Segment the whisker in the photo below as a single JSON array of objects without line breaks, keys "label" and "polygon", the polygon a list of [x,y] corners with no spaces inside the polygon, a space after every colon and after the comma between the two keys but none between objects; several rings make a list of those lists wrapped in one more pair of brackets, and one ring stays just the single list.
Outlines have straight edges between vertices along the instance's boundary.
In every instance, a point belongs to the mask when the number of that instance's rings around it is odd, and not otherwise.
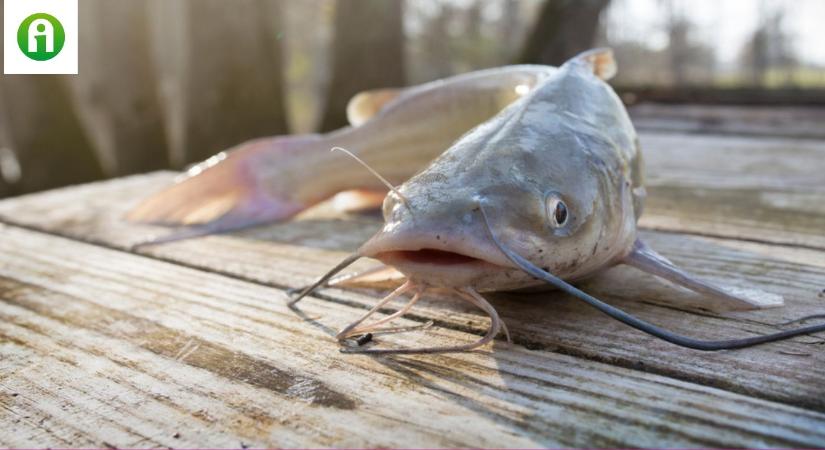
[{"label": "whisker", "polygon": [[480,304],[486,305],[486,307],[496,313],[494,318],[498,321],[498,325],[504,333],[508,343],[513,343],[508,329],[505,322],[501,320],[497,312],[493,306],[482,296],[475,290],[471,287],[464,287],[464,292],[467,294],[477,302],[477,307]]},{"label": "whisker", "polygon": [[493,340],[500,330],[502,326],[502,322],[494,308],[485,300],[479,296],[480,300],[467,292],[459,290],[456,290],[460,298],[476,306],[488,314],[491,320],[491,324],[484,336],[474,342],[452,346],[425,347],[415,348],[400,348],[380,349],[370,348],[366,349],[362,348],[343,348],[339,350],[343,353],[374,354],[429,354],[438,353],[459,352],[473,350],[486,344]]},{"label": "whisker", "polygon": [[[335,337],[340,341],[354,334],[359,334],[363,331],[356,330],[359,324],[368,318],[389,302],[413,288],[412,282],[408,280],[401,286],[389,294],[360,318],[344,328]],[[417,302],[418,293],[417,293],[414,298]]]},{"label": "whisker", "polygon": [[370,331],[374,335],[396,334],[401,333],[413,331],[420,331],[428,329],[434,325],[434,321],[430,320],[425,323],[417,325],[390,327],[382,328]]},{"label": "whisker", "polygon": [[350,336],[354,334],[359,334],[367,332],[375,332],[379,330],[379,326],[385,323],[389,322],[406,314],[417,302],[421,298],[421,293],[419,290],[406,305],[394,313],[388,316],[370,324],[350,330],[346,337]]},{"label": "whisker", "polygon": [[365,168],[386,186],[391,191],[398,196],[410,212],[413,212],[407,199],[396,187],[359,157],[348,150],[338,146],[331,148],[331,151],[340,151],[351,157]]},{"label": "whisker", "polygon": [[810,334],[825,331],[825,324],[813,325],[775,333],[737,339],[711,341],[701,340],[677,334],[642,320],[618,308],[603,302],[573,286],[560,278],[538,267],[523,257],[508,248],[498,239],[493,231],[487,214],[481,201],[477,203],[490,237],[494,243],[515,265],[528,274],[552,285],[614,319],[645,333],[675,345],[703,351],[713,351],[743,348],[786,339],[797,336]]},{"label": "whisker", "polygon": [[342,270],[349,266],[362,257],[359,253],[354,253],[346,258],[340,263],[334,267],[320,278],[316,282],[309,286],[302,288],[291,289],[287,291],[287,295],[291,297],[293,294],[298,293],[296,297],[290,300],[287,304],[291,309],[295,304],[315,290],[325,284],[330,279]]}]

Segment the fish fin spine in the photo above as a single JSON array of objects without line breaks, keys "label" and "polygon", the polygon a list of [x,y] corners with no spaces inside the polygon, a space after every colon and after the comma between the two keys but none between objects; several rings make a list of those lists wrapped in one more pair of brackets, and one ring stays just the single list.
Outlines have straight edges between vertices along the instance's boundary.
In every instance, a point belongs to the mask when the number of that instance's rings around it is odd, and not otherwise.
[{"label": "fish fin spine", "polygon": [[601,79],[607,81],[614,77],[617,72],[617,65],[612,48],[603,47],[601,48],[595,48],[581,53],[574,57],[572,61],[582,62],[586,63],[595,75]]}]

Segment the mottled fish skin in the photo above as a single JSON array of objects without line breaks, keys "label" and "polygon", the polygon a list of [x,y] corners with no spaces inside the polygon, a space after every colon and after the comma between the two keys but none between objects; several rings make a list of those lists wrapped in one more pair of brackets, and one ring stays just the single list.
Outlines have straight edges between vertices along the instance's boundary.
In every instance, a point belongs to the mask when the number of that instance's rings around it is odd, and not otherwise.
[{"label": "mottled fish skin", "polygon": [[[424,170],[398,188],[408,205],[391,193],[384,202],[385,227],[361,248],[361,254],[383,260],[417,283],[448,287],[469,286],[481,291],[516,289],[542,284],[516,268],[491,242],[477,204],[482,201],[498,236],[516,252],[566,280],[586,278],[622,259],[632,250],[644,194],[641,158],[636,133],[624,106],[610,86],[594,74],[593,67],[580,59],[573,59],[527,95],[465,135]],[[408,260],[401,252],[432,249],[473,257],[479,261],[448,266]],[[554,228],[549,221],[546,200],[550,194],[562,199],[570,212],[565,226]]]}]

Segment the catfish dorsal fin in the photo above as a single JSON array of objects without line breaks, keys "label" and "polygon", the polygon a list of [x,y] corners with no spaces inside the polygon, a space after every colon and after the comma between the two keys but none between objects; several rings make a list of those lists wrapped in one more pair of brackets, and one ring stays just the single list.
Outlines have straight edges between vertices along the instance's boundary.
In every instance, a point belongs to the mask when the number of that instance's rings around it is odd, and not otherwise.
[{"label": "catfish dorsal fin", "polygon": [[617,72],[617,66],[612,49],[604,47],[605,48],[597,48],[586,51],[575,56],[571,61],[580,62],[587,64],[595,75],[605,81],[614,77]]},{"label": "catfish dorsal fin", "polygon": [[387,88],[383,89],[378,89],[361,92],[357,94],[348,102],[346,110],[348,121],[354,127],[358,127],[381,111],[386,105],[399,96],[402,91],[400,88]]},{"label": "catfish dorsal fin", "polygon": [[677,267],[670,261],[650,248],[642,241],[637,239],[630,254],[624,258],[623,263],[641,270],[708,297],[707,309],[716,310],[745,310],[777,307],[783,305],[783,297],[754,289],[742,289],[722,288],[698,279]]}]

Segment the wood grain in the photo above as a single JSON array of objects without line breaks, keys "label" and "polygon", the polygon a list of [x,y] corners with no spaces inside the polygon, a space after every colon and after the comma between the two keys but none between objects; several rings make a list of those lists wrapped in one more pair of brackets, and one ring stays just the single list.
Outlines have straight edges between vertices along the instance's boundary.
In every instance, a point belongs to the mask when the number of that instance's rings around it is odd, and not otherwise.
[{"label": "wood grain", "polygon": [[747,106],[688,104],[642,103],[628,108],[636,128],[645,131],[657,130],[661,131],[706,134],[727,134],[734,135],[825,139],[825,131],[820,125],[825,119],[825,108],[818,106],[751,105]]},{"label": "wood grain", "polygon": [[[361,313],[359,308],[312,298],[301,306],[307,322],[285,307],[282,291],[218,275],[11,227],[0,230],[0,406],[0,444],[26,446],[63,445],[116,446],[403,446],[413,442],[421,446],[817,446],[825,443],[825,414],[552,352],[536,351],[497,343],[493,351],[435,356],[376,358],[338,354],[328,329]],[[427,335],[436,342],[474,339],[473,334],[441,328]],[[408,344],[411,336],[393,338]]]},{"label": "wood grain", "polygon": [[647,228],[676,231],[825,249],[825,237],[822,232],[825,227],[825,199],[825,141],[768,137],[744,137],[663,133],[642,133],[641,140],[647,167],[649,194],[640,224]]},{"label": "wood grain", "polygon": [[[707,354],[672,347],[615,323],[566,297],[552,293],[527,296],[500,295],[492,299],[519,343],[527,347],[567,353],[629,367],[634,367],[800,406],[825,411],[822,354],[817,338],[805,338],[753,349]],[[722,318],[693,308],[701,299],[630,269],[615,269],[585,285],[586,289],[617,305],[668,328],[710,339],[776,331],[774,324],[825,310],[825,300],[818,294],[825,286],[825,260],[822,251],[659,232],[644,232],[643,237],[658,250],[688,270],[711,281],[741,288],[757,288],[785,296],[787,307],[750,313],[731,313]],[[338,262],[380,226],[376,217],[354,216],[342,218],[322,207],[297,220],[239,233],[141,249],[141,254],[281,288],[304,286]],[[164,173],[75,188],[73,193],[63,190],[40,196],[7,201],[0,205],[0,215],[11,217],[2,207],[19,201],[26,205],[25,217],[38,219],[27,224],[124,250],[160,231],[156,228],[128,225],[119,220],[128,205],[127,199],[148,191],[146,184],[165,179]],[[481,334],[485,326],[475,311],[431,298],[420,306],[413,317],[421,321],[432,319],[447,327]],[[325,290],[322,295],[328,301],[370,308],[381,292]],[[15,207],[18,219],[25,208]]]}]

